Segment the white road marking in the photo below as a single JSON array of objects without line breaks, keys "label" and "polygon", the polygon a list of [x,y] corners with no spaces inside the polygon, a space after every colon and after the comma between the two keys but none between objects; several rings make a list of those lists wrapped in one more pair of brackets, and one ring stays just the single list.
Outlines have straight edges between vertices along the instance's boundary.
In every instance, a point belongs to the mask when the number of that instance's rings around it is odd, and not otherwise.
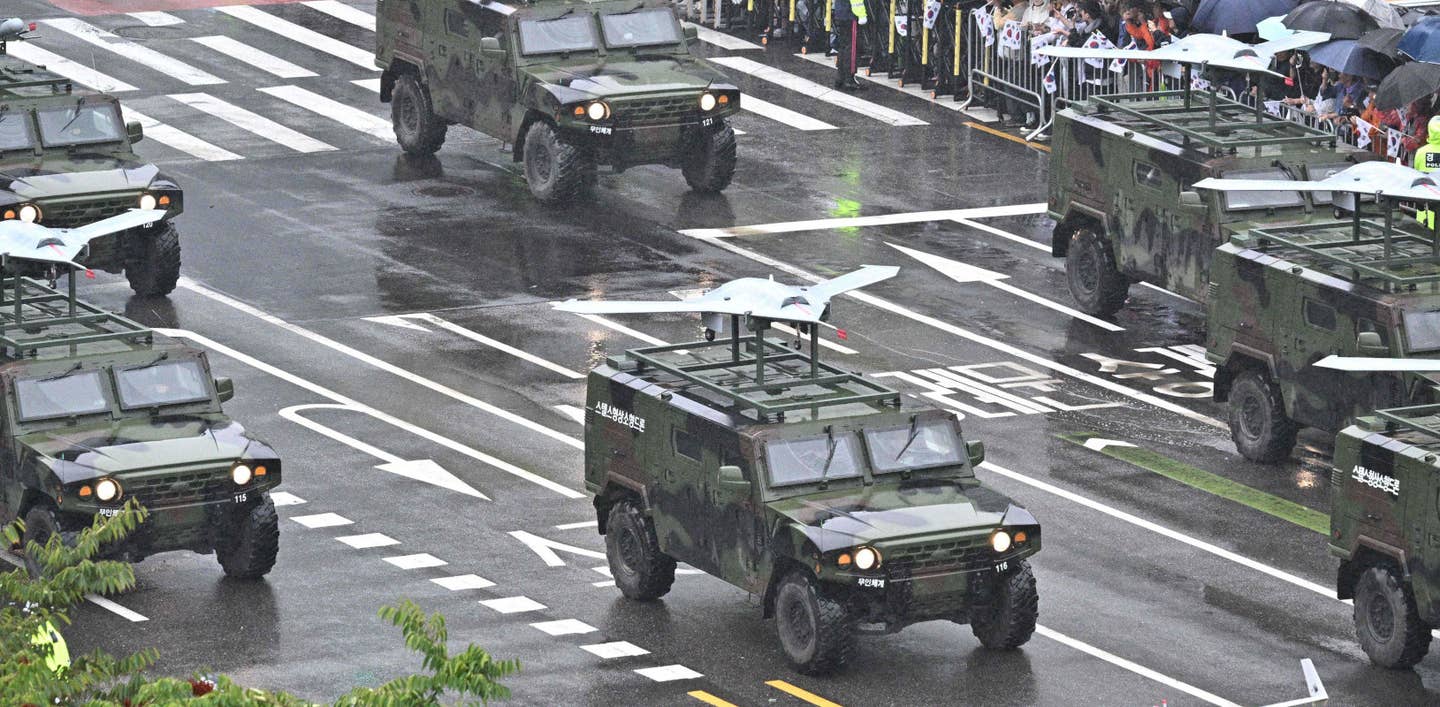
[{"label": "white road marking", "polygon": [[598,588],[611,587],[617,586],[614,580],[604,580],[602,581],[593,582],[591,585]]},{"label": "white road marking", "polygon": [[215,10],[249,23],[257,27],[370,70],[377,71],[381,70],[375,65],[373,49],[363,49],[320,33],[250,6],[241,5],[217,6]]},{"label": "white road marking", "polygon": [[656,682],[665,682],[701,678],[702,674],[682,665],[676,664],[649,668],[637,669],[633,671]]},{"label": "white road marking", "polygon": [[92,68],[66,58],[27,42],[10,42],[7,49],[9,54],[23,61],[46,66],[48,70],[66,77],[75,82],[100,92],[113,93],[139,90],[135,86],[102,73]]},{"label": "white road marking", "polygon": [[1125,331],[1122,327],[1066,306],[1054,301],[1003,282],[1009,276],[934,254],[908,248],[886,242],[889,246],[917,260],[958,283],[978,282],[1029,301],[1111,332]]},{"label": "white road marking", "polygon": [[393,128],[390,121],[376,116],[365,111],[342,103],[297,86],[262,87],[257,90],[293,104],[340,123],[348,127],[386,141],[394,140]]},{"label": "white road marking", "polygon": [[312,0],[301,3],[311,8],[373,32],[376,30],[376,20],[375,16],[354,7],[335,0]]},{"label": "white road marking", "polygon": [[145,137],[167,145],[204,161],[226,161],[243,159],[242,156],[224,149],[141,113],[128,106],[122,106],[122,113],[127,121],[139,121],[143,127]]},{"label": "white road marking", "polygon": [[[955,101],[948,98],[944,99],[932,97],[932,92],[924,89],[919,85],[901,86],[895,80],[889,79],[887,75],[874,76],[866,72],[857,72],[856,77],[918,98],[934,105],[958,112],[963,112],[962,106],[964,101]],[[795,54],[796,57],[833,69],[835,68],[835,57],[826,57],[823,52],[815,54]]]},{"label": "white road marking", "polygon": [[766,118],[780,122],[794,128],[804,131],[833,130],[836,126],[747,94],[743,96],[740,101],[741,108]]},{"label": "white road marking", "polygon": [[205,36],[191,38],[191,40],[236,60],[281,78],[288,79],[317,76],[315,72],[240,42],[227,36]]},{"label": "white road marking", "polygon": [[478,603],[502,614],[523,613],[546,609],[546,606],[534,600],[524,596],[511,597],[483,600]]},{"label": "white road marking", "polygon": [[576,314],[580,317],[620,333],[655,346],[664,346],[667,342],[625,326],[614,321],[597,315],[585,314]]},{"label": "white road marking", "polygon": [[495,586],[494,582],[473,574],[465,574],[456,576],[430,579],[431,581],[451,591],[458,591],[472,589],[483,589]]},{"label": "white road marking", "polygon": [[762,224],[722,228],[688,229],[679,231],[685,235],[698,238],[724,238],[740,236],[765,235],[805,231],[918,223],[969,218],[981,218],[1046,213],[1046,203],[1037,203],[1001,206],[889,214]]},{"label": "white road marking", "polygon": [[352,80],[351,83],[367,90],[379,94],[381,87],[381,78],[372,78],[370,79],[362,79]]},{"label": "white road marking", "polygon": [[67,33],[87,43],[111,52],[190,85],[205,85],[224,84],[225,80],[178,60],[136,43],[132,42],[78,19],[63,17],[43,20],[46,25]]},{"label": "white road marking", "polygon": [[170,98],[218,118],[241,129],[301,153],[335,150],[333,146],[308,136],[260,115],[205,93],[171,94]]},{"label": "white road marking", "polygon": [[447,562],[427,553],[414,554],[382,558],[388,563],[404,570],[429,568],[447,565]]},{"label": "white road marking", "polygon": [[617,641],[581,646],[582,649],[593,654],[602,659],[609,660],[624,657],[647,655],[650,651],[625,641]]},{"label": "white road marking", "polygon": [[399,541],[381,533],[371,533],[358,535],[337,537],[336,540],[345,544],[355,549],[364,549],[396,545],[400,544]]},{"label": "white road marking", "polygon": [[[804,78],[744,57],[713,57],[708,61],[742,72],[827,103],[840,107],[893,126],[921,126],[929,124],[922,120],[835,89],[831,89]],[[742,96],[741,103],[743,108],[745,100]]]},{"label": "white road marking", "polygon": [[1184,693],[1208,703],[1222,707],[1240,707],[1236,703],[1226,700],[1206,691],[1170,677],[1053,630],[1042,625],[1036,627],[1036,633],[1153,681]]},{"label": "white road marking", "polygon": [[584,521],[557,525],[553,527],[558,530],[571,530],[598,527],[598,521],[592,520],[588,521]]},{"label": "white road marking", "polygon": [[692,27],[696,29],[698,38],[702,41],[730,51],[751,50],[764,50],[763,46],[743,40],[738,38],[695,23],[683,22],[682,24],[687,28]]},{"label": "white road marking", "polygon": [[611,569],[608,565],[600,565],[602,566],[592,567],[591,570],[600,574],[608,578],[613,578],[613,573]]},{"label": "white road marking", "polygon": [[95,604],[132,622],[136,623],[148,621],[147,617],[117,603],[105,597],[93,594],[86,594],[85,598]]},{"label": "white road marking", "polygon": [[401,315],[401,318],[422,321],[465,338],[495,349],[573,380],[583,379],[585,376],[570,369],[456,324],[429,313],[417,313],[419,314]]},{"label": "white road marking", "polygon": [[523,531],[510,531],[509,535],[523,543],[549,566],[554,567],[560,567],[566,564],[560,557],[557,551],[564,552],[592,559],[607,559],[604,553],[558,542]]},{"label": "white road marking", "polygon": [[131,17],[141,22],[146,25],[154,27],[162,27],[183,24],[184,20],[165,12],[157,11],[128,12],[127,14]]},{"label": "white road marking", "polygon": [[551,636],[578,635],[595,632],[599,629],[576,619],[564,619],[552,621],[531,623],[530,626]]},{"label": "white road marking", "polygon": [[1102,451],[1108,447],[1115,447],[1136,448],[1137,445],[1125,441],[1093,437],[1086,440],[1083,446],[1094,451]]},{"label": "white road marking", "polygon": [[276,507],[280,507],[305,504],[305,500],[291,493],[283,491],[274,491],[269,494],[272,502]]},{"label": "white road marking", "polygon": [[349,519],[332,512],[329,513],[325,513],[301,516],[292,516],[291,520],[311,529],[349,525],[354,522]]},{"label": "white road marking", "polygon": [[583,424],[585,419],[585,410],[576,406],[563,404],[553,406],[555,409],[563,415],[573,420],[578,423]]}]

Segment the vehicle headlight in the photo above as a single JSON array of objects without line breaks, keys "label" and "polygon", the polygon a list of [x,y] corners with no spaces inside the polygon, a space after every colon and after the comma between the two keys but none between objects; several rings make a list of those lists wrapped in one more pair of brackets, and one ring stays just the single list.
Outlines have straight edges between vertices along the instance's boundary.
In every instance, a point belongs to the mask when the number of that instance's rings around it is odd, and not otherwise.
[{"label": "vehicle headlight", "polygon": [[874,548],[868,547],[862,547],[854,552],[854,562],[856,567],[861,570],[871,570],[877,568],[881,562],[881,558],[878,552]]},{"label": "vehicle headlight", "polygon": [[122,490],[119,484],[116,480],[109,478],[105,478],[98,481],[95,485],[95,492],[97,499],[103,502],[109,502],[118,499],[122,494]]},{"label": "vehicle headlight", "polygon": [[20,220],[29,223],[34,223],[39,221],[42,215],[40,209],[35,204],[24,204],[18,210],[18,216]]},{"label": "vehicle headlight", "polygon": [[602,101],[597,101],[592,103],[587,107],[586,112],[587,117],[593,121],[599,121],[608,117],[610,112],[607,104]]},{"label": "vehicle headlight", "polygon": [[141,195],[139,202],[139,208],[143,210],[152,210],[156,208],[158,203],[157,199],[154,195],[147,193]]},{"label": "vehicle headlight", "polygon": [[238,464],[232,468],[232,481],[237,485],[244,485],[250,482],[253,477],[253,472],[246,464]]},{"label": "vehicle headlight", "polygon": [[1009,533],[1004,530],[998,530],[991,536],[991,545],[995,552],[1002,553],[1008,550],[1012,545],[1012,539]]},{"label": "vehicle headlight", "polygon": [[713,110],[717,104],[717,100],[714,94],[708,92],[700,94],[699,105],[702,111],[706,111],[707,112]]}]

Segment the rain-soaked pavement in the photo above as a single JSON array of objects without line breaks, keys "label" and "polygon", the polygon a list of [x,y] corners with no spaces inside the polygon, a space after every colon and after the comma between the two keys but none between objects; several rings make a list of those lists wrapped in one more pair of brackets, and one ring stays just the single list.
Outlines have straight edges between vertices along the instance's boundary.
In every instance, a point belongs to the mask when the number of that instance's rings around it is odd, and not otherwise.
[{"label": "rain-soaked pavement", "polygon": [[[1082,446],[1087,437],[1110,439],[1326,513],[1329,443],[1306,435],[1295,459],[1273,468],[1244,463],[1232,450],[1201,354],[1203,315],[1195,304],[1143,287],[1108,328],[1046,304],[1069,305],[1062,264],[1049,256],[1044,202],[1047,153],[966,126],[970,116],[876,85],[860,97],[928,123],[896,127],[722,66],[746,93],[835,126],[810,132],[750,112],[739,116],[740,162],[734,185],[719,197],[693,195],[675,170],[648,167],[601,177],[596,198],[568,209],[536,204],[509,156],[495,141],[456,127],[436,159],[408,160],[387,136],[387,111],[371,90],[377,72],[201,2],[120,2],[124,10],[168,10],[168,15],[85,14],[81,20],[225,80],[195,87],[45,23],[37,45],[134,87],[121,94],[128,108],[202,141],[199,145],[150,127],[139,149],[185,185],[184,282],[169,299],[135,299],[115,276],[83,285],[92,300],[202,344],[239,393],[226,409],[282,452],[286,466],[281,559],[261,583],[227,582],[212,557],[172,552],[140,563],[136,590],[113,598],[130,617],[86,604],[69,633],[73,650],[159,648],[161,672],[222,671],[250,684],[322,699],[419,668],[375,610],[403,596],[446,615],[453,643],[475,642],[524,666],[509,682],[516,704],[693,704],[695,690],[735,704],[1269,704],[1305,696],[1299,660],[1312,658],[1336,704],[1433,704],[1440,689],[1440,657],[1399,673],[1373,668],[1354,642],[1349,606],[1334,598],[1334,566],[1321,533]],[[1033,559],[1041,594],[1041,632],[1019,652],[987,653],[963,626],[924,623],[892,636],[867,637],[845,674],[819,680],[789,671],[756,600],[707,575],[683,574],[663,602],[629,603],[607,581],[581,472],[582,373],[605,357],[646,341],[686,341],[699,333],[695,319],[679,316],[588,319],[551,310],[550,302],[571,297],[655,298],[744,276],[832,276],[866,263],[901,265],[901,276],[835,303],[835,318],[849,333],[827,356],[962,413],[967,434],[985,440],[990,461],[980,478],[1026,505],[1045,524],[1045,549]],[[373,2],[257,5],[256,11],[369,50]],[[172,96],[196,92],[242,107],[335,148],[308,153],[199,111]],[[283,79],[189,40],[223,36],[315,73]],[[712,56],[743,56],[824,84],[832,74],[777,47],[700,51]],[[378,470],[378,464],[429,459],[490,500]],[[4,12],[41,20],[103,10],[103,3],[20,0]],[[338,116],[258,90],[295,85],[355,110]],[[946,277],[945,259],[1006,275],[1005,286]],[[423,553],[445,564],[406,570],[384,559]],[[336,539],[375,532],[394,543],[358,550]],[[571,619],[586,632],[553,636],[531,624]],[[619,641],[636,648],[625,657],[582,648]],[[454,591],[434,581],[463,574],[485,580]],[[737,234],[733,226],[806,222]],[[496,611],[515,596],[529,599],[523,611]],[[308,527],[327,512],[344,524]],[[546,541],[566,545],[555,554],[531,548]]]}]

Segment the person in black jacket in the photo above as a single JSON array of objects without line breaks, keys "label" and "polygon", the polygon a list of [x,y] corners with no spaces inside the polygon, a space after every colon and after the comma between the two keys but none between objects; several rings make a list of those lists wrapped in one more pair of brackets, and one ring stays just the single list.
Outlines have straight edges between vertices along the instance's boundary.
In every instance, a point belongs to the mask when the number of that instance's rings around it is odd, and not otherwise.
[{"label": "person in black jacket", "polygon": [[855,78],[859,36],[858,27],[867,23],[868,17],[865,0],[833,0],[832,25],[838,40],[837,76],[834,84],[836,88],[848,91],[856,91],[864,88]]}]

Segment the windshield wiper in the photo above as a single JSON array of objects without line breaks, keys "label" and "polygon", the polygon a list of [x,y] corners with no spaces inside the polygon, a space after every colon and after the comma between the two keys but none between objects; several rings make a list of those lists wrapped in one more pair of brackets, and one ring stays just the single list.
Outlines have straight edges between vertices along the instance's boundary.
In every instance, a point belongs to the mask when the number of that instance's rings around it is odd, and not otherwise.
[{"label": "windshield wiper", "polygon": [[82,368],[82,363],[77,362],[65,371],[55,375],[39,379],[39,382],[48,382],[65,378],[71,375]]},{"label": "windshield wiper", "polygon": [[919,432],[918,423],[918,416],[912,417],[909,435],[906,442],[895,456],[892,461],[898,461],[904,454],[917,437]]},{"label": "windshield wiper", "polygon": [[81,115],[81,109],[84,104],[84,99],[82,98],[75,104],[75,114],[65,124],[55,131],[57,133],[62,133],[72,125]]},{"label": "windshield wiper", "polygon": [[168,352],[161,354],[155,359],[150,362],[143,365],[125,369],[127,371],[141,370],[153,367],[168,359]]},{"label": "windshield wiper", "polygon": [[820,478],[822,482],[826,480],[826,474],[833,460],[835,452],[838,446],[833,434],[833,427],[826,427],[828,445],[827,456],[821,471]]}]

